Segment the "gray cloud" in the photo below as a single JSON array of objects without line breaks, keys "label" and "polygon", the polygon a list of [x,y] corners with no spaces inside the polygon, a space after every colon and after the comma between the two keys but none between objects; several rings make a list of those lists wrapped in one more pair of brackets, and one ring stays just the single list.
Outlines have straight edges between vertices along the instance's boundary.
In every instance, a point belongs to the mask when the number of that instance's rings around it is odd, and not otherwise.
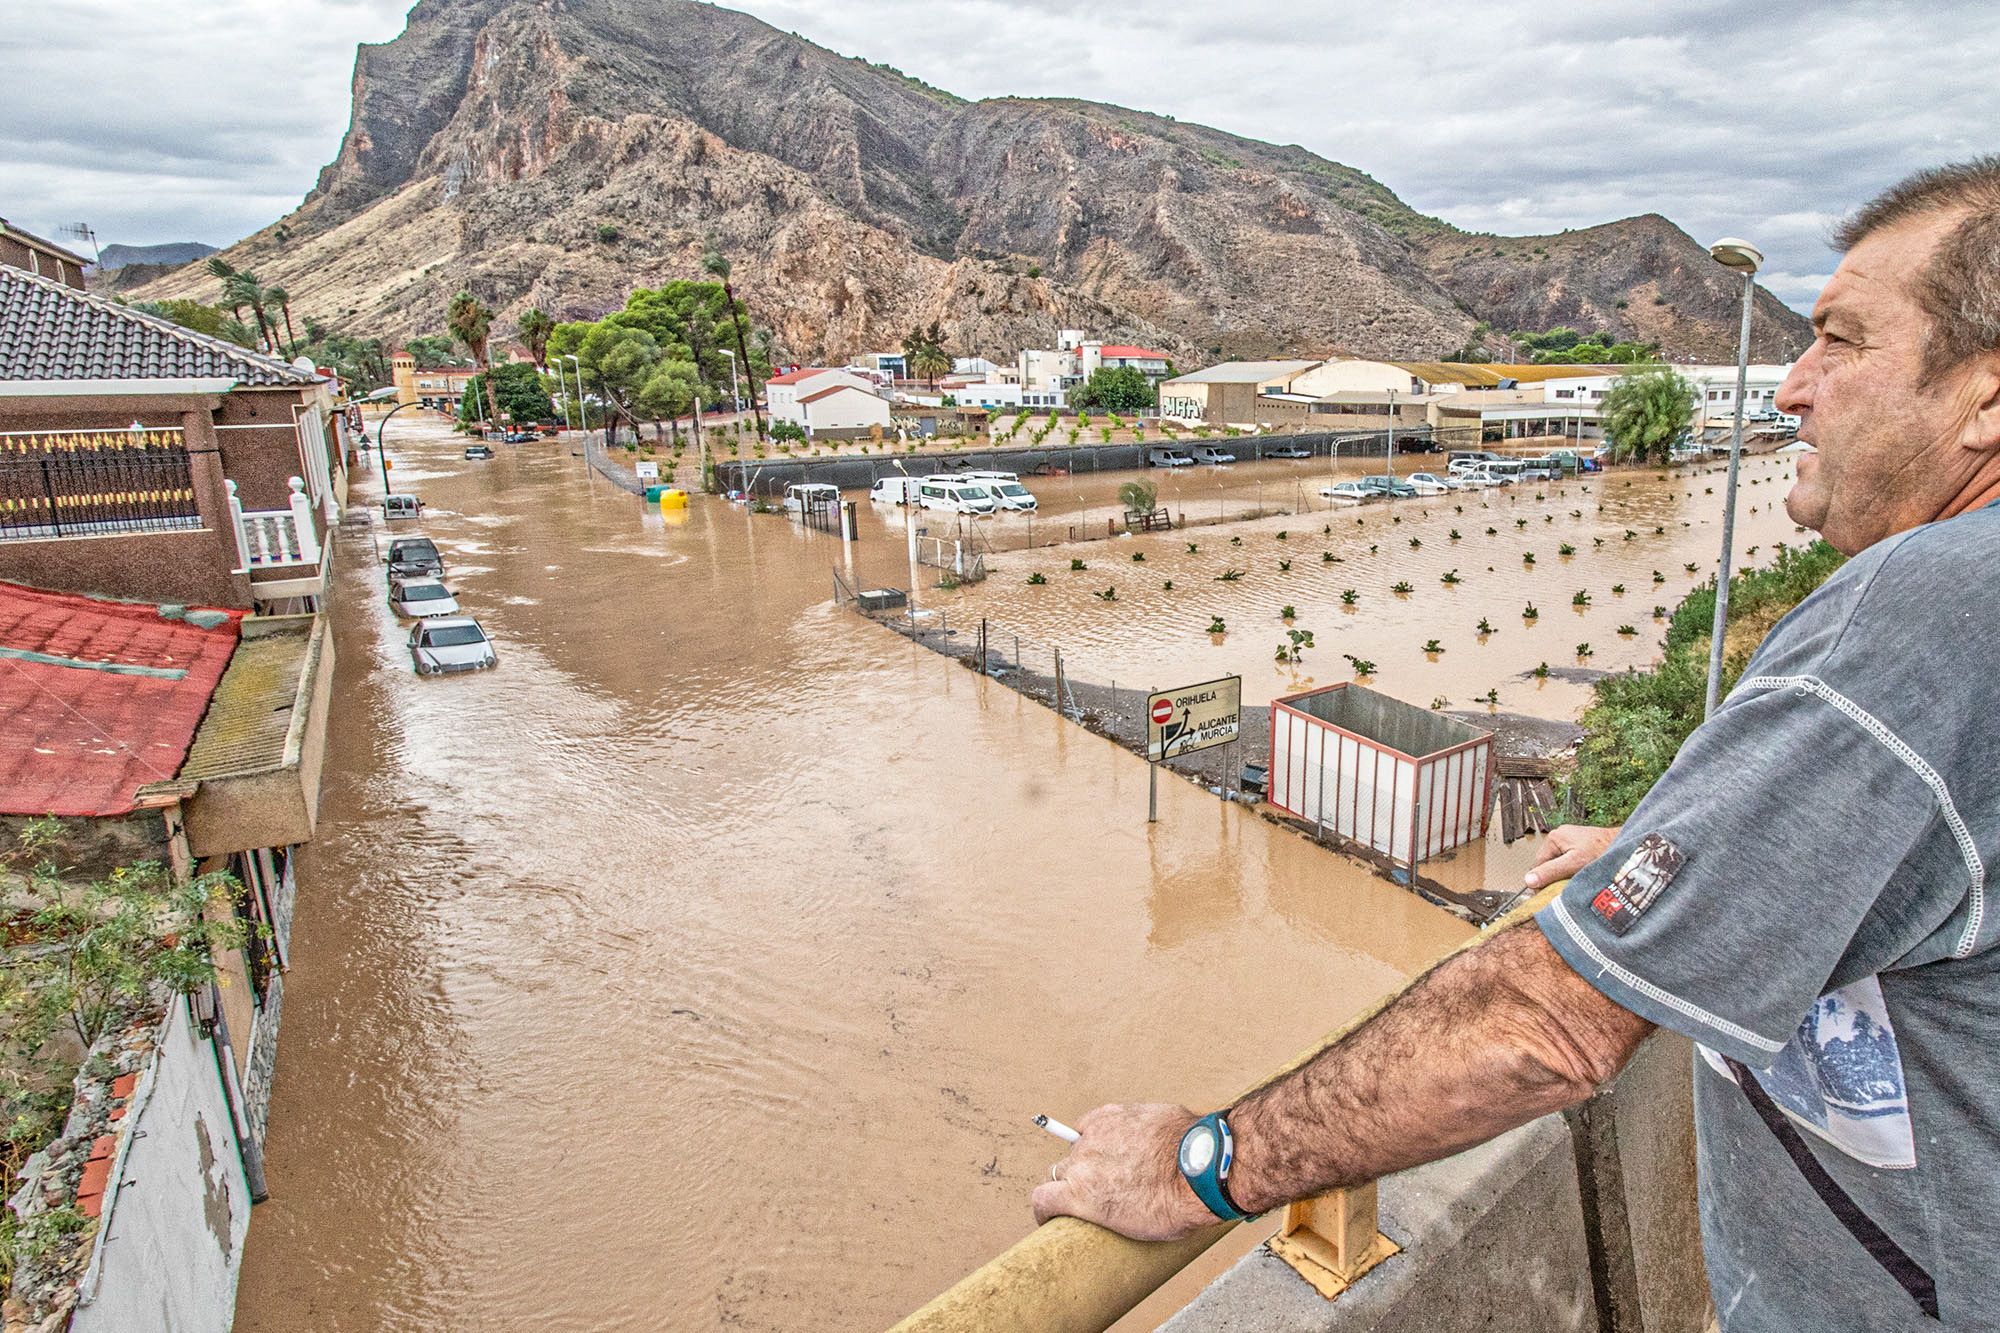
[{"label": "gray cloud", "polygon": [[[963,96],[1067,96],[1112,102],[1312,151],[1367,171],[1417,207],[1470,229],[1548,232],[1642,212],[1662,212],[1700,239],[1740,233],[1766,248],[1773,291],[1808,306],[1835,261],[1823,242],[1829,225],[1875,191],[1916,167],[1999,148],[2000,98],[1988,70],[2000,42],[2000,7],[1985,3],[1649,4],[1623,0],[1595,3],[1352,5],[1164,0],[1139,10],[1044,0],[765,0],[750,7],[760,18],[842,52],[889,64]],[[16,16],[0,36],[0,213],[32,228],[85,217],[108,239],[230,241],[293,205],[335,150],[345,122],[354,44],[394,36],[407,0],[286,0],[278,55],[269,0],[86,0]]]}]

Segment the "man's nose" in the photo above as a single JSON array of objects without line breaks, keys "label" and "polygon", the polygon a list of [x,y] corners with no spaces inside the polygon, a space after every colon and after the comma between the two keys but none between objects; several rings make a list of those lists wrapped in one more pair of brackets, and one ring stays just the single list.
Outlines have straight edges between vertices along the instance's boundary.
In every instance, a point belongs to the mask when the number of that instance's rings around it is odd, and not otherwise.
[{"label": "man's nose", "polygon": [[1778,410],[1794,415],[1800,415],[1811,409],[1813,393],[1818,374],[1821,344],[1817,340],[1797,361],[1779,388],[1774,399],[1774,404]]}]

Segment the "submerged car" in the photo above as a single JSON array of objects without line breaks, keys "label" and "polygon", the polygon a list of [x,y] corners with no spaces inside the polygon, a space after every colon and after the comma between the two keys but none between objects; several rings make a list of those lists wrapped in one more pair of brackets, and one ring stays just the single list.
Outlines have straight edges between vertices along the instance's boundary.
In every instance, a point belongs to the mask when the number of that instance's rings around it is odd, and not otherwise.
[{"label": "submerged car", "polygon": [[489,668],[497,665],[497,653],[490,638],[476,620],[470,617],[458,616],[421,620],[412,628],[409,643],[414,669],[421,675],[452,674]]},{"label": "submerged car", "polygon": [[387,559],[388,578],[393,582],[421,577],[441,577],[445,569],[438,548],[429,538],[398,538],[390,543]]},{"label": "submerged car", "polygon": [[1371,488],[1378,494],[1391,498],[1414,498],[1420,493],[1411,483],[1389,474],[1379,474],[1360,478],[1360,484]]},{"label": "submerged car", "polygon": [[1234,454],[1211,445],[1199,445],[1192,447],[1191,456],[1196,463],[1214,465],[1231,464],[1237,461]]},{"label": "submerged car", "polygon": [[503,443],[518,444],[536,442],[541,438],[537,433],[529,431],[510,431],[502,435]]},{"label": "submerged car", "polygon": [[1155,447],[1147,450],[1145,454],[1145,464],[1150,467],[1173,467],[1194,466],[1194,458],[1176,448],[1166,447]]},{"label": "submerged car", "polygon": [[458,615],[460,610],[454,595],[443,582],[435,578],[427,577],[391,582],[388,596],[389,605],[398,616],[420,618]]},{"label": "submerged car", "polygon": [[1380,497],[1381,493],[1361,482],[1349,480],[1337,483],[1321,488],[1319,495],[1337,503],[1355,505],[1362,504]]},{"label": "submerged car", "polygon": [[1419,495],[1432,496],[1444,494],[1456,488],[1455,484],[1440,478],[1430,473],[1416,473],[1407,478],[1407,484],[1414,488]]},{"label": "submerged car", "polygon": [[1263,451],[1263,457],[1268,458],[1297,459],[1308,459],[1313,457],[1313,451],[1308,447],[1294,443],[1286,443],[1273,446]]},{"label": "submerged car", "polygon": [[490,446],[482,444],[476,444],[465,447],[463,455],[466,459],[479,460],[490,459],[494,457],[494,453]]}]

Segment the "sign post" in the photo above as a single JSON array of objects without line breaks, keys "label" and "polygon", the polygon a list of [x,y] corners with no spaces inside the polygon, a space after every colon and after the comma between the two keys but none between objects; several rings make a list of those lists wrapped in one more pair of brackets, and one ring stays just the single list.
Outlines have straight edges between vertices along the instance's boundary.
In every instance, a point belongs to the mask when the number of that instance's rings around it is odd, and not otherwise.
[{"label": "sign post", "polygon": [[1169,758],[1186,755],[1239,739],[1241,676],[1232,676],[1188,687],[1155,692],[1147,700],[1147,755],[1149,762],[1149,822],[1157,822],[1157,774],[1160,763]]}]

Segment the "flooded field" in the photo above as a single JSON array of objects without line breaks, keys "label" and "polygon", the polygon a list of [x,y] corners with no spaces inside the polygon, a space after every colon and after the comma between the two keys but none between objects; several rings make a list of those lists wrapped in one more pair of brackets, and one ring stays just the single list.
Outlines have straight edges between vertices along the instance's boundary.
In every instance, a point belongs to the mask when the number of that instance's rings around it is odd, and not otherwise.
[{"label": "flooded field", "polygon": [[[1161,485],[1161,504],[1204,518],[1218,507],[1271,508],[1304,500],[1322,507],[1219,526],[1012,552],[1005,535],[1027,526],[1024,518],[979,519],[968,526],[995,533],[987,582],[952,591],[920,586],[923,603],[974,630],[979,619],[1060,647],[1073,674],[1147,690],[1241,672],[1248,704],[1356,676],[1349,656],[1376,664],[1367,684],[1422,706],[1441,698],[1463,709],[1497,691],[1498,708],[1550,717],[1572,717],[1588,699],[1588,686],[1560,676],[1563,669],[1621,670],[1656,660],[1664,619],[1692,587],[1716,572],[1725,477],[1719,463],[1662,471],[1622,470],[1580,478],[1329,510],[1316,494],[1330,467],[1322,460],[1144,474]],[[1770,561],[1779,542],[1805,542],[1781,507],[1794,470],[1788,457],[1746,459],[1736,534],[1736,568]],[[1086,510],[1096,533],[1116,511],[1116,486],[1136,474],[1026,479],[1044,507],[1035,524],[1044,530]],[[1275,663],[1275,649],[1289,627],[1313,631],[1314,643],[1296,665]],[[864,503],[893,541],[902,517]],[[954,520],[931,512],[920,519],[938,534],[952,533]],[[1425,459],[1398,458],[1399,473],[1421,470]]]},{"label": "flooded field", "polygon": [[[456,439],[397,421],[390,434],[397,483],[429,503],[419,528],[443,547],[449,584],[500,643],[497,672],[420,681],[384,599],[367,529],[342,540],[335,617],[340,664],[318,839],[305,853],[267,1162],[273,1198],[256,1212],[241,1282],[240,1331],[882,1327],[1029,1230],[1026,1198],[1058,1147],[1027,1122],[1035,1111],[1072,1116],[1102,1100],[1169,1097],[1209,1106],[1275,1066],[1465,936],[1466,927],[1401,890],[1183,782],[1161,783],[1162,823],[1144,824],[1146,766],[1104,739],[828,603],[833,566],[871,583],[906,583],[900,514],[870,517],[859,549],[706,499],[671,524],[549,442],[464,462]],[[1230,661],[1264,683],[1275,623],[1272,521],[1242,527],[1255,576],[1139,615],[1182,547],[1158,538],[1110,607],[1050,551],[1008,556],[1000,576],[952,606],[1042,618],[1096,664],[1160,676]],[[1259,627],[1219,647],[1181,628],[1214,609]],[[1285,592],[1327,630],[1311,666],[1339,661],[1325,592]],[[1540,588],[1546,624],[1498,638],[1574,639],[1561,598]],[[1384,619],[1386,556],[1353,625]],[[1107,565],[1141,544],[1095,543],[1088,560]],[[1420,669],[1380,648],[1384,684]],[[1298,560],[1297,588],[1341,586]],[[1022,586],[1029,569],[1059,568],[1044,589]],[[1416,606],[1452,597],[1429,579]]]}]

